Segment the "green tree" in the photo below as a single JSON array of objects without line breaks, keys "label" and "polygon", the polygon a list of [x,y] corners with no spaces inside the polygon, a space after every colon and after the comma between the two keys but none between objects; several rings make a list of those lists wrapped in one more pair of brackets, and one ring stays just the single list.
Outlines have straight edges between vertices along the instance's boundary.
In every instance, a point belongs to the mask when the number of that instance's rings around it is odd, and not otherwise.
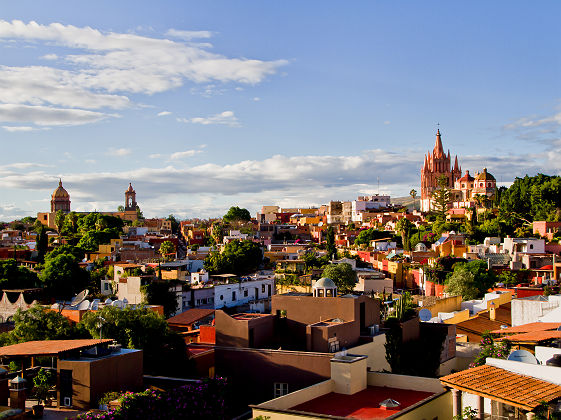
[{"label": "green tree", "polygon": [[41,224],[37,231],[36,241],[37,259],[38,263],[43,263],[48,247],[48,238],[45,227]]},{"label": "green tree", "polygon": [[172,233],[173,233],[177,234],[179,230],[179,226],[180,224],[179,222],[173,214],[170,214],[167,219],[167,220],[171,221]]},{"label": "green tree", "polygon": [[464,300],[472,300],[483,296],[489,288],[493,286],[497,279],[493,272],[487,269],[487,262],[480,260],[476,260],[465,263],[459,262],[454,265],[454,270],[452,274],[448,279],[446,283],[446,288],[447,292],[456,295],[461,295]]},{"label": "green tree", "polygon": [[147,284],[143,290],[144,293],[145,303],[152,305],[162,305],[164,308],[164,314],[166,318],[173,316],[177,310],[179,305],[175,291],[171,290],[170,287],[176,285],[167,281],[152,281]]},{"label": "green tree", "polygon": [[339,264],[331,264],[325,267],[322,274],[322,277],[326,277],[332,279],[337,286],[338,291],[344,294],[352,291],[356,283],[356,273],[353,269],[351,265],[347,263],[343,263]]},{"label": "green tree", "polygon": [[173,254],[174,254],[176,250],[174,245],[173,242],[165,240],[160,246],[159,251],[159,252],[165,260],[169,260],[173,259],[172,253]]},{"label": "green tree", "polygon": [[417,191],[415,189],[411,189],[409,195],[412,197],[413,201],[413,208],[416,208],[416,201]]},{"label": "green tree", "polygon": [[19,310],[14,315],[14,329],[8,333],[10,343],[17,343],[40,340],[47,340],[68,339],[75,338],[76,333],[70,321],[59,313],[50,309],[42,307],[38,305],[34,305],[29,309],[25,311]]},{"label": "green tree", "polygon": [[62,210],[58,210],[56,213],[55,218],[55,224],[57,228],[57,232],[60,234],[64,224],[65,218],[66,217],[63,211]]},{"label": "green tree", "polygon": [[334,230],[332,226],[329,226],[327,230],[326,237],[326,246],[327,254],[329,259],[333,259],[336,258],[337,252],[335,242],[335,235]]},{"label": "green tree", "polygon": [[119,212],[123,212],[125,211],[125,207],[123,205],[119,205],[117,208],[118,213]]},{"label": "green tree", "polygon": [[203,263],[206,270],[213,274],[224,273],[231,273],[241,275],[250,273],[258,269],[263,260],[263,252],[258,244],[248,240],[241,241],[235,240],[225,245],[222,254],[216,251],[209,254]]},{"label": "green tree", "polygon": [[37,287],[38,283],[37,273],[31,271],[24,267],[18,267],[17,263],[15,259],[8,259],[6,260],[0,260],[0,289],[2,290],[6,289],[23,288]]},{"label": "green tree", "polygon": [[433,204],[433,208],[437,216],[437,220],[442,223],[446,220],[446,216],[448,208],[448,204],[450,203],[450,191],[448,187],[448,179],[446,175],[441,175],[437,181],[439,188],[432,192]]},{"label": "green tree", "polygon": [[47,259],[43,270],[40,275],[40,279],[49,295],[56,298],[67,299],[71,297],[83,289],[88,284],[89,276],[88,272],[80,267],[74,255],[67,253],[61,253],[52,258]]},{"label": "green tree", "polygon": [[224,216],[223,218],[224,222],[230,223],[233,222],[247,222],[251,220],[251,216],[248,210],[244,208],[241,208],[236,206],[232,206]]},{"label": "green tree", "polygon": [[77,327],[86,331],[94,338],[100,338],[100,332],[103,338],[112,338],[126,348],[143,349],[144,366],[146,372],[151,373],[183,376],[185,372],[185,368],[188,364],[186,357],[185,343],[181,337],[170,330],[164,318],[148,308],[143,307],[119,309],[111,306],[107,306],[96,312],[87,312]]},{"label": "green tree", "polygon": [[406,217],[399,219],[396,225],[396,231],[401,234],[402,239],[402,243],[404,250],[409,251],[411,250],[411,245],[410,241],[411,233],[414,227],[414,226]]}]

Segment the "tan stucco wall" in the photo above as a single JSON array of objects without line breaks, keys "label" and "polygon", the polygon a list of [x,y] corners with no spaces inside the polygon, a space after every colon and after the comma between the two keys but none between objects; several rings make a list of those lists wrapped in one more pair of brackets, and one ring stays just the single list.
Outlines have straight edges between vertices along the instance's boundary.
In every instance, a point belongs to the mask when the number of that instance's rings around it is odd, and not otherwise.
[{"label": "tan stucco wall", "polygon": [[437,397],[431,401],[407,412],[400,416],[396,417],[396,419],[405,420],[409,420],[432,419],[436,418],[443,419],[448,419],[452,417],[452,395],[450,391],[448,391]]}]

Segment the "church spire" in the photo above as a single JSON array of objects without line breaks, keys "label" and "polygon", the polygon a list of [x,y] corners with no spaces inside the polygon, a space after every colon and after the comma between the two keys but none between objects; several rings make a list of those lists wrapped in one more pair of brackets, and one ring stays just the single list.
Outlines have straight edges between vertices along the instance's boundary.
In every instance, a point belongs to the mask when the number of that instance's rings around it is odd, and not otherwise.
[{"label": "church spire", "polygon": [[455,157],[455,162],[453,170],[455,172],[461,173],[459,168],[457,154]]},{"label": "church spire", "polygon": [[435,157],[442,157],[444,154],[443,148],[441,140],[441,135],[439,129],[437,129],[436,139],[435,146],[433,152]]}]

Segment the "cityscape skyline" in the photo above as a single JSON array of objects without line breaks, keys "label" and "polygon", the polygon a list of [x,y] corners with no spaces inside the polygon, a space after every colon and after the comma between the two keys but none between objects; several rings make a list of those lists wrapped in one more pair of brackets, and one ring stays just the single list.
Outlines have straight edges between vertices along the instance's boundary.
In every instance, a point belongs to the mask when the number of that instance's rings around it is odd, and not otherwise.
[{"label": "cityscape skyline", "polygon": [[331,2],[275,5],[166,2],[161,5],[102,2],[78,6],[71,2],[21,2],[5,5],[0,20],[0,130],[6,157],[0,173],[0,221],[47,211],[51,193],[61,177],[72,198],[72,208],[78,211],[115,211],[130,181],[138,192],[138,202],[147,217],[175,214],[180,218],[221,216],[232,204],[247,208],[253,213],[264,204],[309,206],[379,192],[397,196],[406,196],[411,188],[419,189],[423,155],[432,148],[438,122],[445,149],[457,155],[464,170],[475,171],[487,167],[501,185],[508,185],[515,177],[538,173],[559,174],[559,69],[559,58],[551,52],[560,33],[555,20],[560,5],[548,1],[538,9],[522,3],[473,3],[468,7],[437,2],[407,5],[402,10],[389,4],[360,2],[352,8]]}]

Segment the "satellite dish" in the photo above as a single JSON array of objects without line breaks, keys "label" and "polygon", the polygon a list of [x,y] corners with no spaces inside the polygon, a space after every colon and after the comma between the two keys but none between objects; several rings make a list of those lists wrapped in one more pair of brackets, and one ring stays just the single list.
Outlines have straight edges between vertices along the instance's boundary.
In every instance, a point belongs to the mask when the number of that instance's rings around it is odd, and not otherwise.
[{"label": "satellite dish", "polygon": [[424,308],[419,311],[419,316],[420,320],[425,322],[430,321],[431,317],[432,319],[432,314],[430,310],[426,308]]},{"label": "satellite dish", "polygon": [[111,303],[111,306],[118,307],[116,308],[122,309],[124,306],[123,302],[119,300],[116,300]]},{"label": "satellite dish", "polygon": [[70,305],[72,306],[76,306],[78,305],[85,300],[89,292],[88,289],[86,289],[76,295],[71,301]]},{"label": "satellite dish", "polygon": [[524,350],[515,350],[508,356],[507,360],[520,362],[530,364],[536,365],[538,364],[537,360],[533,354],[528,351]]},{"label": "satellite dish", "polygon": [[78,306],[77,310],[88,310],[90,307],[90,301],[88,300],[83,300]]},{"label": "satellite dish", "polygon": [[60,310],[62,306],[60,303],[54,303],[51,307],[51,309],[58,310]]},{"label": "satellite dish", "polygon": [[112,303],[112,302],[111,298],[108,298],[104,301],[105,305],[111,305]]},{"label": "satellite dish", "polygon": [[558,327],[557,327],[556,331],[561,331],[561,325]]},{"label": "satellite dish", "polygon": [[94,299],[91,304],[90,306],[90,310],[97,310],[99,309],[99,305],[100,301],[99,299]]}]

